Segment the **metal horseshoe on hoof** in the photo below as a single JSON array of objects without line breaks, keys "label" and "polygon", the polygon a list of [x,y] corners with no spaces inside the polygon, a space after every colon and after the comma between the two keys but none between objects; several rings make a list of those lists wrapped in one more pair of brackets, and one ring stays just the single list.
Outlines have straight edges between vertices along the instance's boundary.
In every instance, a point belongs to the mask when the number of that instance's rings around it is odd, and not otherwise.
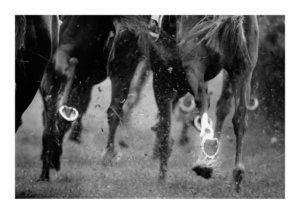
[{"label": "metal horseshoe on hoof", "polygon": [[[199,133],[201,139],[200,146],[201,150],[204,155],[204,157],[201,161],[200,159],[199,162],[207,162],[207,165],[214,165],[216,161],[215,160],[219,152],[220,145],[220,141],[216,138],[214,136],[213,123],[211,119],[209,118],[207,113],[206,112],[202,115],[202,119],[199,115],[195,117],[194,122],[195,127],[197,128],[200,133],[200,135]],[[216,151],[212,154],[208,154],[206,150],[205,149],[205,145],[209,143],[210,142],[216,142]]]},{"label": "metal horseshoe on hoof", "polygon": [[[201,142],[201,149],[205,157],[204,156],[204,160],[214,160],[218,154],[219,153],[220,143],[218,139],[216,138],[206,138],[204,137]],[[217,149],[215,153],[211,155],[208,154],[205,150],[205,144],[209,142],[210,141],[215,141],[217,144]]]},{"label": "metal horseshoe on hoof", "polygon": [[198,131],[201,132],[201,119],[200,115],[197,115],[194,119],[194,124]]},{"label": "metal horseshoe on hoof", "polygon": [[63,105],[59,108],[59,112],[62,117],[66,120],[70,122],[72,122],[76,120],[78,118],[79,114],[77,109],[72,107],[69,107],[65,105]]},{"label": "metal horseshoe on hoof", "polygon": [[187,93],[187,94],[180,98],[178,102],[179,102],[179,106],[181,110],[182,111],[186,113],[188,113],[194,110],[196,106],[194,98],[190,93]]}]

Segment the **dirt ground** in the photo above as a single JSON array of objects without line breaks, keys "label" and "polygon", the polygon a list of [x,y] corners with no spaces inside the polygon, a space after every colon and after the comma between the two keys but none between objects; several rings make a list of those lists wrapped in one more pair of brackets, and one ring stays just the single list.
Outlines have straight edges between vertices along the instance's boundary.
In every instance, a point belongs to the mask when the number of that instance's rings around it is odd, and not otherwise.
[{"label": "dirt ground", "polygon": [[[23,124],[16,133],[15,148],[15,198],[285,198],[285,165],[284,134],[275,132],[269,129],[263,117],[254,112],[250,114],[249,128],[245,136],[243,152],[246,171],[241,193],[237,194],[233,189],[232,172],[234,166],[235,140],[231,122],[232,113],[226,118],[221,140],[220,166],[215,171],[212,178],[208,180],[199,177],[191,170],[193,161],[193,147],[198,135],[192,127],[189,132],[191,142],[185,146],[181,146],[175,143],[173,147],[173,151],[169,161],[167,181],[163,184],[158,183],[158,161],[151,158],[155,137],[150,128],[155,124],[157,109],[154,99],[150,78],[142,94],[142,101],[136,106],[128,124],[123,124],[118,130],[115,142],[119,153],[118,161],[111,167],[102,167],[101,160],[106,143],[108,132],[106,113],[110,100],[110,81],[107,80],[94,88],[90,105],[87,113],[83,119],[82,143],[78,144],[68,139],[69,133],[65,136],[61,170],[59,172],[51,171],[51,182],[37,182],[41,171],[41,164],[40,156],[42,148],[42,119],[41,115],[43,107],[38,93],[35,98],[23,116]],[[209,91],[212,91],[210,117],[215,118],[215,103],[220,95],[221,81],[220,75],[209,83]],[[178,124],[172,123],[172,135],[176,139]],[[119,140],[125,141],[129,148],[119,147]],[[102,93],[95,89],[99,86],[102,88]]]}]

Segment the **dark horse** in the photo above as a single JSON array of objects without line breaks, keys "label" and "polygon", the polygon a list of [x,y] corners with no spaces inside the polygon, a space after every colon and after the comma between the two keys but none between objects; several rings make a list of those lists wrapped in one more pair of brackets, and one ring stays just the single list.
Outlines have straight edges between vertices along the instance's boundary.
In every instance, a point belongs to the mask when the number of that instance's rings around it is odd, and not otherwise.
[{"label": "dark horse", "polygon": [[[223,89],[221,97],[217,104],[216,138],[220,138],[223,122],[231,107],[231,99],[235,97],[235,112],[232,120],[236,139],[236,152],[235,167],[233,174],[236,190],[239,191],[244,172],[245,171],[242,159],[242,151],[243,137],[247,127],[247,110],[253,110],[257,105],[257,99],[252,106],[250,105],[251,81],[252,73],[257,62],[258,48],[258,25],[256,16],[167,16],[163,22],[160,36],[157,42],[173,46],[176,44],[172,57],[177,54],[177,61],[163,67],[163,63],[154,63],[152,68],[154,73],[153,85],[157,104],[159,109],[159,121],[155,129],[157,133],[157,142],[158,152],[160,159],[160,178],[164,179],[166,174],[167,166],[167,161],[170,154],[171,146],[170,135],[170,113],[172,102],[175,103],[177,98],[189,91],[182,88],[183,92],[178,93],[178,86],[182,81],[177,82],[178,78],[187,79],[192,90],[200,118],[209,107],[209,98],[206,81],[210,80],[220,73],[222,69],[226,70],[227,74],[224,79]],[[198,174],[208,179],[211,175],[212,169],[204,165],[196,165],[193,170]],[[182,140],[186,139],[186,134],[188,125],[185,124],[182,130]],[[178,71],[172,71],[173,65],[177,65]],[[184,76],[180,69],[181,67],[184,72]],[[168,27],[164,28],[164,22]]]},{"label": "dark horse", "polygon": [[[49,180],[49,176],[50,168],[60,170],[60,157],[62,153],[62,140],[67,130],[74,124],[76,139],[80,131],[81,125],[80,121],[88,106],[90,99],[92,86],[101,82],[110,76],[111,81],[111,104],[107,111],[109,130],[106,152],[103,159],[103,165],[109,165],[116,154],[114,147],[114,138],[117,127],[121,120],[123,112],[122,107],[124,102],[127,98],[130,83],[137,65],[145,56],[149,55],[150,47],[155,46],[151,38],[148,33],[147,24],[143,17],[132,16],[63,16],[63,21],[60,30],[60,41],[52,63],[48,67],[42,80],[41,89],[45,109],[43,115],[44,123],[42,160],[43,164],[40,180]],[[73,117],[77,111],[78,118]]]},{"label": "dark horse", "polygon": [[58,33],[59,29],[58,18],[57,16],[23,16],[19,15],[15,17],[15,64],[16,68],[15,72],[16,76],[16,89],[15,132],[21,124],[21,117],[23,113],[30,104],[38,89],[45,69],[58,43]]}]

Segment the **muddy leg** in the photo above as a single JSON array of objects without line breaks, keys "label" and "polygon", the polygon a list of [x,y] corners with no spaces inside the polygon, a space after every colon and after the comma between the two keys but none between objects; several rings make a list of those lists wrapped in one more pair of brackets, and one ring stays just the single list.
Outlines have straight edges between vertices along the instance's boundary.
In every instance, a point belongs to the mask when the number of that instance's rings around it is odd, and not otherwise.
[{"label": "muddy leg", "polygon": [[103,166],[112,164],[112,160],[116,154],[114,147],[114,140],[116,131],[118,126],[122,119],[123,115],[123,110],[122,108],[127,98],[130,85],[133,75],[138,63],[142,57],[139,51],[137,37],[132,33],[128,31],[118,32],[117,38],[118,37],[115,45],[114,58],[109,64],[110,75],[111,83],[111,102],[110,106],[107,111],[108,122],[109,126],[109,134],[107,143],[106,152],[103,158]]},{"label": "muddy leg", "polygon": [[50,177],[50,168],[55,168],[53,169],[60,170],[60,157],[62,153],[62,140],[66,132],[70,126],[70,123],[65,121],[61,118],[59,116],[57,108],[59,89],[59,83],[55,82],[51,75],[46,74],[41,87],[41,91],[44,103],[44,110],[43,115],[44,129],[42,138],[43,144],[43,148],[41,158],[43,163],[41,177],[40,175],[40,180],[45,181],[49,181]]},{"label": "muddy leg", "polygon": [[125,70],[117,71],[111,76],[111,103],[107,111],[108,122],[109,126],[109,134],[107,143],[106,152],[103,158],[103,164],[104,166],[112,164],[112,161],[116,154],[114,147],[114,140],[116,131],[118,126],[122,120],[123,115],[123,111],[122,109],[123,105],[127,98],[131,80],[134,72],[134,68],[130,67],[130,68]]},{"label": "muddy leg", "polygon": [[166,176],[168,159],[170,155],[171,151],[170,144],[170,136],[169,138],[170,130],[170,103],[164,102],[166,103],[162,103],[158,104],[160,107],[160,116],[158,126],[156,132],[157,143],[156,144],[156,148],[160,161],[159,178],[160,180],[164,180]]},{"label": "muddy leg", "polygon": [[231,107],[231,103],[233,95],[232,89],[232,85],[228,78],[227,74],[224,74],[223,84],[221,97],[219,99],[217,103],[216,110],[216,128],[215,132],[216,138],[220,139],[222,130],[223,123],[226,117],[230,112]]},{"label": "muddy leg", "polygon": [[159,121],[155,128],[156,136],[156,143],[154,149],[154,156],[156,155],[160,158],[159,179],[160,181],[164,181],[166,177],[168,159],[171,153],[170,129],[171,123],[171,107],[173,91],[167,89],[162,81],[165,79],[157,76],[153,81],[153,85],[155,97],[159,111]]}]

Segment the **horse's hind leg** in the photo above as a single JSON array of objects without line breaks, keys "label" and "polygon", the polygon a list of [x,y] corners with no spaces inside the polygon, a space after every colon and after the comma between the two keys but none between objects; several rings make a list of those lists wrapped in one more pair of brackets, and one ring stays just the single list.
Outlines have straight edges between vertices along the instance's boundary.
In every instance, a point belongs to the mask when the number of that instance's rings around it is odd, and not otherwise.
[{"label": "horse's hind leg", "polygon": [[247,109],[248,101],[245,97],[245,95],[249,89],[252,73],[252,71],[248,72],[248,70],[246,74],[242,74],[233,78],[233,92],[235,99],[235,112],[232,120],[235,136],[236,134],[236,151],[235,164],[235,168],[233,172],[233,176],[235,184],[235,189],[238,193],[240,191],[240,187],[245,171],[245,169],[242,158],[242,152],[243,138],[247,128],[248,122]]},{"label": "horse's hind leg", "polygon": [[216,128],[215,133],[217,138],[220,139],[221,134],[222,130],[223,123],[226,117],[230,112],[231,107],[231,103],[233,96],[232,85],[228,78],[228,74],[227,73],[225,74],[224,72],[223,83],[222,92],[221,96],[218,101],[216,107]]}]

